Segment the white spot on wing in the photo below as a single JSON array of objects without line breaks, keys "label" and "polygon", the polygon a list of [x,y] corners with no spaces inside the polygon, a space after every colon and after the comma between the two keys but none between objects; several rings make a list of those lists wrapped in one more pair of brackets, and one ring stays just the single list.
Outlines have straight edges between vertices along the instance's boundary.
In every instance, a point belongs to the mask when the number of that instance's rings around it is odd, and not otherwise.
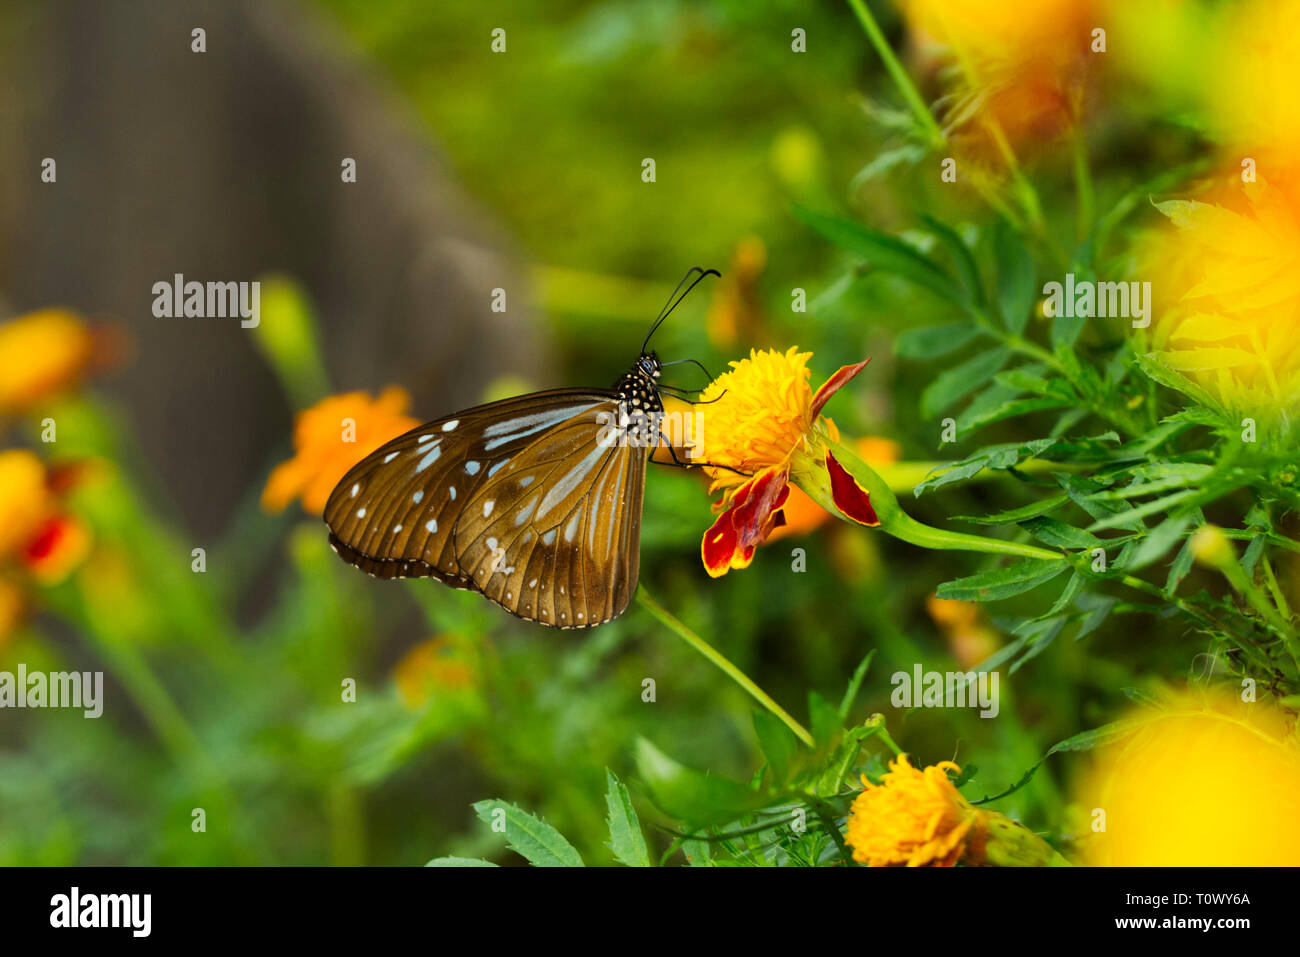
[{"label": "white spot on wing", "polygon": [[442,429],[443,432],[449,432],[455,429],[459,423],[459,419],[453,419],[443,424]]},{"label": "white spot on wing", "polygon": [[464,467],[466,472],[471,475],[475,475],[480,469],[480,464],[476,461],[470,460],[466,462]]},{"label": "white spot on wing", "polygon": [[426,530],[432,534],[437,532],[438,524],[436,519],[430,519],[425,525]]},{"label": "white spot on wing", "polygon": [[483,510],[483,514],[485,518],[490,516],[495,504],[494,500],[488,500],[484,503]]},{"label": "white spot on wing", "polygon": [[420,490],[414,493],[412,497],[413,504],[419,504],[422,500],[424,496],[424,492]]},{"label": "white spot on wing", "polygon": [[366,509],[363,507],[357,511],[356,516],[359,518],[364,518],[366,514]]},{"label": "white spot on wing", "polygon": [[440,447],[435,445],[421,460],[417,465],[416,470],[417,473],[421,472],[427,468],[440,457],[441,451]]},{"label": "white spot on wing", "polygon": [[384,463],[388,463],[398,456],[401,453],[398,451],[394,451],[386,456],[383,460]]},{"label": "white spot on wing", "polygon": [[354,498],[358,495],[360,488],[359,483],[352,485],[350,496]]}]

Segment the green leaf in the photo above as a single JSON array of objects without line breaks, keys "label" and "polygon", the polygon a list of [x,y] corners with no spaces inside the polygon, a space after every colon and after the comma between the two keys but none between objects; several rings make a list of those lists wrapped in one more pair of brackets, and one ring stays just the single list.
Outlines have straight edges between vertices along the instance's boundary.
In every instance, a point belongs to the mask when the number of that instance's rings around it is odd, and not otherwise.
[{"label": "green leaf", "polygon": [[636,744],[636,762],[652,801],[665,813],[690,824],[704,826],[730,821],[767,803],[762,794],[734,781],[686,767],[663,753],[650,742],[642,737]]},{"label": "green leaf", "polygon": [[977,265],[971,250],[958,234],[947,224],[927,214],[921,217],[930,230],[935,234],[951,256],[959,277],[971,300],[982,308],[984,301],[984,292]]},{"label": "green leaf", "polygon": [[815,691],[810,691],[808,695],[810,726],[813,736],[819,745],[828,743],[842,730],[842,723],[840,719],[838,710],[829,703],[822,695]]},{"label": "green leaf", "polygon": [[425,867],[497,867],[498,865],[490,861],[482,859],[448,856],[433,859],[426,863]]},{"label": "green leaf", "polygon": [[1082,620],[1080,628],[1074,639],[1076,641],[1080,640],[1098,629],[1104,622],[1117,602],[1116,598],[1088,593],[1078,595],[1075,604],[1086,613]]},{"label": "green leaf", "polygon": [[1126,566],[1128,570],[1137,570],[1160,559],[1180,540],[1185,536],[1191,524],[1191,516],[1174,516],[1165,520],[1154,529],[1138,545]]},{"label": "green leaf", "polygon": [[998,263],[998,304],[1000,316],[1009,330],[1017,334],[1024,331],[1037,296],[1036,272],[1033,260],[1026,248],[1009,228],[1000,223],[995,232],[995,253]]},{"label": "green leaf", "polygon": [[981,331],[972,321],[963,320],[939,325],[905,330],[896,337],[894,349],[898,356],[911,359],[925,359],[942,357],[958,350],[974,339]]},{"label": "green leaf", "polygon": [[855,670],[843,695],[839,709],[839,717],[841,725],[847,723],[850,711],[876,653],[876,649],[872,648],[864,657]]},{"label": "green leaf", "polygon": [[1041,542],[1054,547],[1077,549],[1088,549],[1105,545],[1103,541],[1089,532],[1049,517],[1038,517],[1020,523],[1020,526]]},{"label": "green leaf", "polygon": [[944,371],[923,390],[920,404],[922,417],[931,418],[982,386],[1005,365],[1012,353],[1008,348],[999,346],[979,354],[959,365]]},{"label": "green leaf", "polygon": [[1031,503],[1018,509],[1001,512],[986,516],[957,516],[956,520],[965,521],[987,525],[1017,524],[1055,510],[1070,501],[1069,495],[1061,494]]},{"label": "green leaf", "polygon": [[491,826],[500,820],[504,820],[507,846],[536,866],[562,866],[567,867],[584,866],[581,858],[576,850],[557,830],[543,820],[528,813],[510,803],[495,799],[476,802],[473,807],[480,819]]},{"label": "green leaf", "polygon": [[607,820],[610,836],[609,847],[618,861],[630,867],[650,867],[649,853],[636,811],[633,805],[627,787],[607,768],[607,788],[606,796]]},{"label": "green leaf", "polygon": [[955,304],[965,305],[967,301],[965,293],[954,279],[937,264],[900,239],[849,220],[824,215],[797,205],[795,209],[797,217],[832,242],[862,257],[875,269],[904,278]]},{"label": "green leaf", "polygon": [[1207,391],[1187,377],[1173,369],[1165,360],[1162,354],[1153,352],[1136,357],[1139,366],[1147,376],[1160,384],[1184,394],[1200,405],[1212,410],[1219,410],[1219,405]]},{"label": "green leaf", "polygon": [[780,785],[787,781],[792,763],[798,751],[799,742],[790,731],[785,724],[769,712],[764,710],[754,710],[753,721],[760,748],[772,772],[774,783]]},{"label": "green leaf", "polygon": [[1049,757],[1056,753],[1064,751],[1086,751],[1109,744],[1122,739],[1133,732],[1141,722],[1126,720],[1111,723],[1098,728],[1079,733],[1056,744],[1014,784],[1007,791],[970,802],[975,805],[983,805],[1006,797],[1027,785],[1036,772]]},{"label": "green leaf", "polygon": [[850,182],[850,193],[854,192],[871,179],[888,171],[901,164],[914,164],[923,158],[928,152],[922,145],[909,143],[893,149],[880,152],[868,163],[860,169]]},{"label": "green leaf", "polygon": [[1026,560],[1004,567],[944,583],[937,590],[938,598],[981,602],[1000,600],[1023,593],[1051,580],[1069,567],[1063,560],[1035,559]]}]

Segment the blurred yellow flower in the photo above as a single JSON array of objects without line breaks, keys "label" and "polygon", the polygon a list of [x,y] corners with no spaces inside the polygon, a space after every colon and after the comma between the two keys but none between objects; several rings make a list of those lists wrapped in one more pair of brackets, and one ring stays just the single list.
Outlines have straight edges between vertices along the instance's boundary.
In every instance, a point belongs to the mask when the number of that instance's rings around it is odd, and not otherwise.
[{"label": "blurred yellow flower", "polygon": [[853,802],[848,819],[845,840],[852,849],[854,860],[872,866],[904,865],[909,866],[954,866],[970,849],[978,858],[986,837],[979,812],[955,789],[947,771],[961,772],[955,763],[947,761],[920,770],[911,766],[904,754],[892,761],[880,785],[873,785],[863,776],[864,789]]},{"label": "blurred yellow flower", "polygon": [[1277,178],[1280,167],[1287,167],[1293,176],[1300,168],[1300,83],[1300,0],[1253,0],[1233,6],[1233,15],[1216,35],[1216,54],[1201,64],[1209,123],[1225,147],[1255,159],[1263,178]]},{"label": "blurred yellow flower", "polygon": [[1192,377],[1231,410],[1271,416],[1293,409],[1300,400],[1300,202],[1300,183],[1283,186],[1261,182],[1222,189],[1211,196],[1212,202],[1175,201],[1159,204],[1170,222],[1142,239],[1140,256],[1153,283],[1154,343],[1170,366]]},{"label": "blurred yellow flower", "polygon": [[712,480],[710,491],[724,490],[723,499],[712,507],[718,518],[702,539],[701,552],[706,569],[713,578],[750,565],[757,546],[786,521],[782,510],[790,494],[791,470],[819,470],[830,475],[835,504],[848,517],[867,525],[879,524],[865,492],[841,469],[822,439],[839,440],[835,424],[819,415],[827,400],[866,366],[866,361],[841,368],[814,394],[809,385],[808,354],[792,347],[785,352],[752,350],[748,358],[730,363],[731,369],[708,385],[694,409],[698,426],[692,457],[728,468],[703,467]]},{"label": "blurred yellow flower", "polygon": [[994,125],[1013,143],[1026,139],[1048,139],[1058,134],[1077,118],[1091,42],[1091,29],[1098,26],[1096,4],[1090,0],[1037,0],[1033,3],[1008,3],[1003,0],[898,0],[898,5],[921,51],[941,57],[949,53],[961,67],[962,80],[948,117],[959,133],[976,134],[975,147],[986,150],[989,128],[978,125],[985,120]]},{"label": "blurred yellow flower", "polygon": [[1167,703],[1162,711],[1142,715],[1133,734],[1097,753],[1093,769],[1085,776],[1078,798],[1096,830],[1082,844],[1089,864],[1118,866],[1294,866],[1300,859],[1300,749],[1295,734],[1295,718],[1266,703],[1243,703],[1238,696],[1225,693],[1203,694],[1184,693]]},{"label": "blurred yellow flower", "polygon": [[417,645],[394,667],[393,676],[400,696],[407,707],[413,709],[421,708],[439,691],[469,687],[475,681],[475,672],[457,646],[456,640],[448,636],[438,636]]},{"label": "blurred yellow flower", "polygon": [[281,511],[296,497],[300,496],[304,511],[317,514],[322,512],[332,490],[350,467],[389,440],[417,427],[420,421],[405,414],[410,405],[410,396],[404,389],[391,385],[373,400],[366,392],[358,391],[328,397],[298,414],[295,424],[293,440],[295,456],[272,470],[262,494],[262,506],[269,511]]},{"label": "blurred yellow flower", "polygon": [[93,357],[93,336],[86,324],[74,313],[59,309],[48,309],[27,314],[0,324],[0,415],[24,412],[41,401],[76,385],[88,370]]}]

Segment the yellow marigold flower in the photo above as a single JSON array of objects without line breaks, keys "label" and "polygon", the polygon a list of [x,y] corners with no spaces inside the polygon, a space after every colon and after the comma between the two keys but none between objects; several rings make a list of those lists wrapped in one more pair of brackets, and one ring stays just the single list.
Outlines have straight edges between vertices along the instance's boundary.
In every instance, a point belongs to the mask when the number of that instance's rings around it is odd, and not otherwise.
[{"label": "yellow marigold flower", "polygon": [[[979,132],[979,126],[963,122],[967,116],[992,122],[1012,141],[1051,138],[1077,119],[1083,75],[1089,62],[1091,29],[1096,26],[1096,4],[1090,0],[1037,0],[1033,3],[1007,3],[1003,0],[899,0],[898,4],[922,51],[935,48],[951,54],[962,70],[962,79],[951,115],[963,133]],[[992,146],[984,130],[974,144],[983,152]]]},{"label": "yellow marigold flower", "polygon": [[789,496],[791,473],[818,473],[829,481],[834,503],[846,517],[865,525],[880,524],[867,494],[839,464],[826,445],[839,439],[834,423],[819,414],[830,397],[863,369],[867,361],[840,368],[814,395],[809,385],[808,354],[792,347],[785,352],[752,350],[749,358],[731,362],[731,369],[709,384],[694,409],[699,425],[691,457],[726,468],[704,467],[712,482],[710,491],[724,490],[723,499],[713,507],[719,516],[702,540],[702,556],[707,572],[715,578],[751,564],[755,548],[786,520],[782,510]]},{"label": "yellow marigold flower", "polygon": [[458,652],[457,642],[449,636],[438,636],[416,646],[394,667],[393,676],[400,696],[408,708],[415,709],[422,707],[438,691],[468,687],[474,683],[474,670]]},{"label": "yellow marigold flower", "polygon": [[1300,0],[1256,0],[1235,8],[1224,29],[1215,33],[1217,41],[1214,55],[1201,63],[1209,123],[1223,143],[1243,156],[1255,157],[1266,177],[1275,176],[1270,170],[1282,163],[1295,172],[1300,161],[1300,103],[1294,92],[1300,88]]},{"label": "yellow marigold flower", "polygon": [[300,495],[303,509],[316,515],[322,512],[330,493],[350,467],[386,442],[418,426],[420,421],[405,414],[410,405],[410,395],[402,388],[393,386],[387,388],[375,399],[360,391],[331,396],[298,414],[293,435],[294,458],[277,466],[270,475],[262,495],[262,506],[269,511],[280,511]]},{"label": "yellow marigold flower", "polygon": [[1212,202],[1175,201],[1159,204],[1171,222],[1144,239],[1142,255],[1154,283],[1154,342],[1168,364],[1194,379],[1230,410],[1271,418],[1294,409],[1300,401],[1300,206],[1300,182],[1284,188],[1260,182],[1219,191]]},{"label": "yellow marigold flower", "polygon": [[1300,746],[1294,730],[1294,717],[1262,701],[1246,702],[1226,691],[1198,694],[1181,692],[1162,704],[1161,710],[1145,712],[1133,718],[1133,731],[1123,739],[1097,752],[1092,767],[1075,796],[1090,821],[1093,831],[1082,843],[1088,864],[1114,866],[1293,866],[1300,858]]},{"label": "yellow marigold flower", "polygon": [[27,314],[0,324],[0,414],[11,414],[27,410],[40,401],[74,386],[84,376],[93,358],[93,337],[89,328],[72,312],[59,309],[48,309]]},{"label": "yellow marigold flower", "polygon": [[912,768],[905,755],[899,755],[891,764],[880,785],[873,785],[863,776],[864,789],[854,801],[850,811],[845,838],[857,862],[873,866],[901,865],[912,866],[954,866],[969,851],[980,857],[986,837],[980,813],[957,791],[946,771],[960,772],[956,763],[947,761],[921,769]]},{"label": "yellow marigold flower", "polygon": [[856,861],[872,866],[954,866],[959,863],[975,866],[1061,866],[1069,863],[1037,836],[999,812],[975,808],[957,790],[947,772],[961,773],[959,766],[948,760],[919,770],[911,765],[904,754],[894,759],[879,786],[862,777],[864,789],[851,805],[845,837]]}]

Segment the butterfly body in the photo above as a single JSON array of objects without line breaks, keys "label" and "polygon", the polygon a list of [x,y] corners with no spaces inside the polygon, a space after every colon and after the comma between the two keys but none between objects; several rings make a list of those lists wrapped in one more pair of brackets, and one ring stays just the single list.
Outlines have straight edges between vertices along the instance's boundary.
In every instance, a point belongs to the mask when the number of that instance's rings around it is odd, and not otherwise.
[{"label": "butterfly body", "polygon": [[353,467],[333,490],[324,512],[332,546],[344,560],[379,578],[431,577],[453,587],[475,590],[519,617],[562,629],[600,625],[621,613],[630,601],[639,573],[639,535],[645,472],[664,411],[656,384],[662,367],[653,352],[643,353],[610,390],[559,389],[489,403],[426,424],[388,442]]}]

